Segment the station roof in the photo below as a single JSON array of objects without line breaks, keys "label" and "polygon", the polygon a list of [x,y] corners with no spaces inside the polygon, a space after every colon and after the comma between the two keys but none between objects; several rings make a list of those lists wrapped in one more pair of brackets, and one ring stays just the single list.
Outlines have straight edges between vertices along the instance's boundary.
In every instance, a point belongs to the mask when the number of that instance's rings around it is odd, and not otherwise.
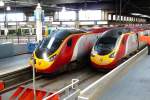
[{"label": "station roof", "polygon": [[[8,6],[8,5],[12,7],[12,11],[24,11],[26,14],[33,13],[33,11],[35,8],[38,2],[40,2],[43,7],[43,8],[47,13],[59,10],[63,7],[65,7],[69,10],[73,10],[88,9],[103,9],[108,10],[113,12],[111,13],[115,13],[119,14],[120,12],[120,3],[121,5],[121,13],[124,15],[130,15],[132,13],[139,13],[143,14],[148,15],[150,16],[150,12],[149,14],[150,8],[150,1],[148,0],[2,0],[4,1],[6,6]],[[4,10],[4,8],[2,7],[0,7],[0,12],[3,12]]]}]

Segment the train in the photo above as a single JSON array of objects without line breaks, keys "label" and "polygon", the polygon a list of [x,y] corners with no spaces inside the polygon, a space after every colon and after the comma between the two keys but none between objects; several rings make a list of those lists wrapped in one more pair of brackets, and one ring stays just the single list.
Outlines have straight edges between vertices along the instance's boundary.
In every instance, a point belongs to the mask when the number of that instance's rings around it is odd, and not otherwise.
[{"label": "train", "polygon": [[[47,37],[42,40],[34,51],[30,60],[30,64],[36,69],[36,72],[41,73],[54,73],[64,69],[64,66],[74,61],[77,61],[82,59],[87,55],[89,54],[90,55],[91,50],[96,41],[101,35],[102,32],[106,31],[106,29],[100,28],[104,31],[100,31],[100,33],[94,34],[96,33],[91,33],[87,32],[77,29],[63,29],[57,30],[51,34]],[[68,65],[67,67],[69,67]]]},{"label": "train", "polygon": [[127,57],[136,51],[140,49],[145,46],[146,46],[146,43],[142,41],[139,41],[139,36],[142,35],[150,35],[150,33],[149,29],[146,29],[138,27],[119,27],[117,28],[113,28],[103,33],[101,37],[97,40],[93,47],[91,52],[90,59],[93,68],[94,68],[98,70],[110,70],[114,69],[117,65],[122,59]]},{"label": "train", "polygon": [[94,27],[90,29],[89,32],[92,33],[98,34],[96,33],[101,33],[101,34],[107,30],[111,29],[108,27]]}]

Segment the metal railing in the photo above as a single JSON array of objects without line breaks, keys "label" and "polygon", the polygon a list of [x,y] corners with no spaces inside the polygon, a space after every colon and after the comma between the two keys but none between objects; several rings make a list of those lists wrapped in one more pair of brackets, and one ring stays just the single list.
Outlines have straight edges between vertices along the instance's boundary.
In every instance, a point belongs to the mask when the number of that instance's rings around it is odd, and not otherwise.
[{"label": "metal railing", "polygon": [[[56,92],[51,95],[48,96],[43,99],[44,100],[52,99],[55,95],[58,95],[62,93],[66,93],[64,94],[66,98],[67,97],[70,95],[79,91],[78,86],[79,80],[77,79],[72,79],[72,83],[69,85]],[[71,90],[75,90],[74,91],[72,94]],[[62,99],[65,100],[70,100],[68,99]],[[73,99],[72,98],[72,100],[73,100]]]}]

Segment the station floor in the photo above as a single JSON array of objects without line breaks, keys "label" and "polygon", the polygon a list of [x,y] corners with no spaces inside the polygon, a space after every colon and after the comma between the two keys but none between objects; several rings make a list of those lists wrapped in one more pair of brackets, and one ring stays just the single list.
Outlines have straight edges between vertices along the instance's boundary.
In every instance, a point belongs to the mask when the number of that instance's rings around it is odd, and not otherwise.
[{"label": "station floor", "polygon": [[115,84],[113,85],[111,89],[106,92],[101,98],[98,99],[101,100],[150,100],[150,56],[146,55],[145,57],[135,64],[133,68],[120,80]]},{"label": "station floor", "polygon": [[31,55],[31,54],[22,54],[24,55],[20,55],[6,58],[2,59],[0,59],[0,75],[2,75],[12,72],[25,68],[29,66],[29,62],[28,64],[29,60],[29,59]]}]

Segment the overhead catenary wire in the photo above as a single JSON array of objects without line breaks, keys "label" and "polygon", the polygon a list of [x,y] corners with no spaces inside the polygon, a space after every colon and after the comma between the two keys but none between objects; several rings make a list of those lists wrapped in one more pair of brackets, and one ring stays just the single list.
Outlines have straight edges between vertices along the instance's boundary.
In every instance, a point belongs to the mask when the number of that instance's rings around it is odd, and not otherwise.
[{"label": "overhead catenary wire", "polygon": [[122,0],[120,0],[120,8],[119,11],[120,9],[119,15],[119,19],[121,25],[121,16],[122,10],[121,12],[122,8],[121,10],[122,6]]}]

